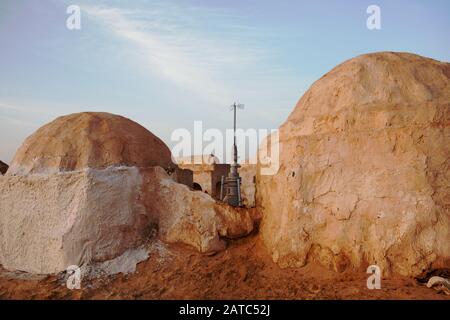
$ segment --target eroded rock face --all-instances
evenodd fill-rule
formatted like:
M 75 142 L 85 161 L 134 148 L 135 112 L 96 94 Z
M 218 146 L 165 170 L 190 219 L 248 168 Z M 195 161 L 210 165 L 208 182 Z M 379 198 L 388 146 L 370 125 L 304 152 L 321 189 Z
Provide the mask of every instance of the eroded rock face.
M 338 66 L 314 83 L 301 99 L 287 120 L 280 128 L 280 169 L 276 175 L 258 177 L 257 200 L 263 210 L 262 236 L 275 261 L 282 266 L 301 266 L 313 259 L 335 270 L 378 264 L 384 274 L 395 272 L 405 275 L 414 275 L 431 266 L 448 265 L 450 256 L 450 64 L 404 53 L 377 53 L 357 57 Z
M 210 196 L 200 191 L 192 191 L 186 186 L 175 182 L 159 167 L 143 170 L 144 181 L 143 186 L 144 200 L 147 212 L 158 226 L 160 238 L 168 243 L 185 243 L 195 248 L 199 251 L 207 253 L 214 252 L 224 249 L 226 244 L 223 238 L 237 238 L 247 235 L 253 230 L 254 220 L 249 212 L 241 212 L 230 207 L 219 204 Z
M 170 151 L 162 141 L 137 123 L 120 116 L 106 113 L 84 112 L 61 117 L 40 128 L 24 142 L 17 152 L 9 170 L 0 183 L 0 263 L 6 268 L 38 273 L 50 273 L 62 271 L 72 264 L 79 266 L 109 260 L 124 254 L 127 249 L 136 247 L 146 240 L 151 222 L 141 200 L 142 177 L 138 167 L 154 166 L 158 165 L 167 168 L 172 165 Z
M 149 219 L 146 214 L 145 207 L 138 201 L 141 188 L 141 177 L 137 168 L 111 167 L 103 170 L 87 169 L 73 172 L 44 175 L 10 176 L 3 177 L 0 182 L 0 263 L 7 269 L 24 271 L 41 274 L 54 273 L 65 270 L 70 265 L 82 265 L 94 262 L 109 260 L 124 253 L 127 249 L 140 245 L 147 237 L 146 232 Z
M 173 167 L 170 150 L 161 140 L 139 124 L 122 116 L 101 112 L 83 112 L 60 117 L 42 127 L 29 137 L 25 141 L 16 153 L 8 171 L 8 175 L 21 175 L 31 173 L 48 173 L 77 170 L 85 168 L 104 168 L 115 165 L 135 166 L 139 167 L 160 166 L 164 168 Z
M 157 229 L 157 236 L 167 243 L 182 243 L 191 246 L 201 252 L 212 253 L 224 249 L 226 245 L 225 238 L 236 238 L 249 234 L 253 229 L 253 217 L 247 212 L 241 212 L 230 207 L 217 204 L 210 196 L 202 192 L 191 191 L 187 186 L 177 183 L 160 167 L 143 168 L 129 167 L 109 167 L 105 169 L 92 169 L 44 175 L 32 175 L 3 177 L 0 181 L 0 262 L 6 269 L 24 271 L 41 274 L 56 273 L 64 270 L 71 265 L 81 266 L 111 260 L 134 248 L 153 240 Z
M 166 242 L 179 242 L 189 245 L 202 252 L 214 252 L 225 248 L 224 238 L 240 237 L 252 231 L 253 221 L 251 215 L 237 212 L 230 208 L 222 208 L 207 194 L 192 191 L 186 186 L 178 183 L 180 170 L 165 170 L 172 165 L 169 149 L 157 138 L 141 126 L 123 117 L 101 113 L 82 113 L 59 118 L 40 129 L 27 140 L 17 153 L 8 174 L 0 179 L 0 264 L 7 269 L 40 274 L 56 273 L 65 270 L 72 265 L 87 267 L 91 265 L 102 266 L 109 270 L 134 270 L 134 264 L 148 256 L 142 252 L 147 244 L 157 236 Z M 122 268 L 118 268 L 121 263 L 127 264 Z

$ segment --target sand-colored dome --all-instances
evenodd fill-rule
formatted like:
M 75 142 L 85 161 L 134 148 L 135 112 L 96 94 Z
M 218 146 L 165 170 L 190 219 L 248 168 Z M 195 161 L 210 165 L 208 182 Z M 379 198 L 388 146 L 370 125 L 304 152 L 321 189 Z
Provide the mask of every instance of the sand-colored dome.
M 370 113 L 377 112 L 380 105 L 387 106 L 404 106 L 411 105 L 411 109 L 420 107 L 419 104 L 438 100 L 444 102 L 450 102 L 450 64 L 409 53 L 387 52 L 378 52 L 358 56 L 340 64 L 317 80 L 301 98 L 287 120 L 284 126 L 294 125 L 305 118 L 318 119 L 329 117 L 337 117 L 346 112 L 357 113 L 366 112 Z M 303 127 L 296 130 L 312 129 Z M 315 126 L 321 125 L 317 120 Z
M 407 53 L 380 52 L 360 56 L 340 64 L 313 84 L 303 96 L 279 132 L 279 170 L 274 176 L 260 177 L 257 187 L 260 205 L 263 209 L 262 235 L 275 261 L 284 266 L 300 266 L 310 261 L 317 261 L 336 270 L 378 264 L 384 274 L 394 272 L 406 275 L 415 275 L 432 266 L 439 267 L 450 261 L 450 185 L 449 166 L 450 144 L 450 64 Z
M 31 173 L 46 173 L 76 170 L 86 168 L 103 168 L 114 165 L 119 165 L 145 167 L 158 165 L 164 168 L 172 166 L 171 153 L 167 146 L 158 138 L 141 125 L 122 116 L 100 112 L 82 112 L 59 117 L 53 121 L 45 125 L 28 137 L 16 153 L 8 171 L 9 175 L 19 175 Z

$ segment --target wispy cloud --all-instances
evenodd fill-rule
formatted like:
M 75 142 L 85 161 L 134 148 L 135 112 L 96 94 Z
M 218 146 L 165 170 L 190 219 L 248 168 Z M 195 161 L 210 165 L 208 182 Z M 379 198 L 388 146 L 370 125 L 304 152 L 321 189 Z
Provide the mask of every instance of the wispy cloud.
M 82 10 L 87 13 L 89 17 L 98 22 L 115 36 L 132 44 L 131 49 L 143 57 L 141 67 L 190 91 L 214 104 L 223 105 L 224 101 L 229 101 L 233 97 L 226 85 L 218 79 L 231 68 L 236 68 L 255 61 L 263 54 L 253 47 L 247 46 L 238 39 L 229 36 L 231 32 L 236 33 L 236 29 L 230 30 L 223 29 L 215 30 L 215 34 L 211 35 L 201 29 L 196 18 L 200 9 L 194 8 L 187 12 L 169 3 L 164 5 L 160 4 L 153 10 L 131 10 L 114 7 L 98 6 L 83 6 Z M 215 12 L 220 19 L 233 19 L 233 17 L 220 12 Z M 228 33 L 228 37 L 223 37 L 219 33 Z M 205 16 L 204 12 L 199 16 Z

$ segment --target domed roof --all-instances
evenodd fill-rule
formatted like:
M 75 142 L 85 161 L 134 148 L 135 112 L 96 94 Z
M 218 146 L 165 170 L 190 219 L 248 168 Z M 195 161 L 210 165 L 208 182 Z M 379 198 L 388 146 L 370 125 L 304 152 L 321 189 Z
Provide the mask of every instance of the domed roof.
M 338 116 L 343 112 L 350 111 L 354 114 L 367 111 L 376 111 L 380 105 L 387 107 L 410 106 L 414 108 L 422 106 L 426 102 L 440 100 L 444 102 L 450 100 L 450 64 L 413 54 L 392 52 L 376 52 L 378 53 L 365 54 L 346 61 L 331 70 L 314 83 L 299 101 L 296 107 L 290 115 L 287 122 L 296 122 L 309 118 L 316 118 L 314 126 L 319 126 L 320 119 L 327 122 L 324 116 Z
M 263 218 L 260 231 L 266 247 L 271 253 L 273 260 L 283 267 L 299 267 L 311 261 L 318 262 L 336 271 L 363 267 L 368 261 L 375 261 L 383 272 L 414 276 L 428 268 L 436 268 L 450 257 L 448 204 L 450 179 L 448 174 L 450 147 L 450 64 L 407 53 L 380 52 L 357 57 L 340 64 L 313 84 L 300 100 L 286 122 L 280 128 L 273 150 L 279 150 L 279 157 L 269 156 L 271 175 L 260 174 L 257 180 L 257 199 Z
M 25 141 L 16 153 L 8 171 L 9 175 L 33 173 L 45 173 L 76 170 L 86 168 L 103 168 L 114 165 L 136 166 L 140 167 L 157 166 L 165 167 L 172 166 L 171 153 L 167 146 L 157 137 L 137 123 L 121 116 L 102 112 L 81 112 L 60 117 L 42 127 L 29 137 Z

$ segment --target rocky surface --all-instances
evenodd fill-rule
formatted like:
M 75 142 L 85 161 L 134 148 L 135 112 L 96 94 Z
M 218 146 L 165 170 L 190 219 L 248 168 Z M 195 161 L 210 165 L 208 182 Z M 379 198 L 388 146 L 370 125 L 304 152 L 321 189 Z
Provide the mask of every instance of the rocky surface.
M 145 129 L 123 117 L 101 113 L 82 113 L 59 118 L 40 129 L 27 140 L 17 153 L 8 174 L 0 179 L 0 265 L 9 270 L 18 270 L 38 274 L 58 273 L 71 265 L 83 266 L 96 265 L 105 270 L 123 270 L 116 265 L 124 264 L 127 270 L 132 270 L 136 263 L 147 256 L 136 249 L 154 240 L 156 236 L 168 242 L 186 244 L 202 252 L 212 253 L 225 249 L 226 239 L 244 236 L 253 230 L 253 215 L 220 206 L 206 193 L 192 191 L 186 186 L 175 182 L 176 174 L 168 175 L 165 165 L 171 165 L 169 149 L 158 139 Z
M 42 274 L 62 271 L 71 265 L 82 265 L 111 259 L 122 254 L 125 250 L 140 245 L 146 237 L 147 218 L 145 208 L 137 201 L 141 185 L 141 177 L 137 168 L 118 167 L 100 170 L 88 169 L 72 172 L 45 175 L 5 176 L 0 182 L 0 262 L 5 268 Z
M 171 243 L 181 242 L 192 246 L 201 252 L 210 253 L 225 249 L 225 238 L 237 238 L 248 234 L 253 230 L 255 217 L 248 211 L 241 211 L 218 203 L 206 193 L 190 190 L 187 186 L 174 182 L 160 167 L 145 170 L 143 184 L 146 210 L 158 226 L 160 237 L 165 241 Z
M 83 112 L 60 117 L 42 127 L 26 139 L 15 155 L 8 172 L 9 175 L 21 175 L 31 173 L 48 173 L 64 171 L 69 171 L 86 168 L 104 168 L 115 165 L 135 166 L 139 167 L 160 166 L 164 168 L 173 167 L 170 150 L 161 140 L 139 124 L 124 117 L 108 113 L 98 112 Z
M 329 268 L 340 271 L 376 263 L 386 275 L 392 272 L 412 276 L 430 267 L 448 266 L 450 255 L 450 64 L 410 54 L 385 52 L 360 56 L 340 64 L 313 84 L 300 100 L 288 119 L 280 128 L 280 169 L 274 176 L 258 176 L 257 201 L 263 211 L 262 237 L 275 262 L 282 266 L 302 266 L 309 262 L 317 261 Z
M 160 167 L 143 168 L 129 167 L 109 167 L 105 169 L 86 169 L 78 171 L 40 175 L 12 176 L 0 179 L 0 262 L 6 269 L 23 271 L 39 274 L 57 273 L 64 270 L 71 265 L 83 266 L 114 259 L 127 251 L 153 240 L 155 234 L 161 239 L 170 243 L 181 243 L 191 246 L 204 253 L 212 253 L 225 249 L 227 239 L 236 238 L 249 234 L 253 229 L 255 216 L 248 211 L 240 211 L 217 203 L 206 193 L 192 191 L 186 186 L 176 182 Z

